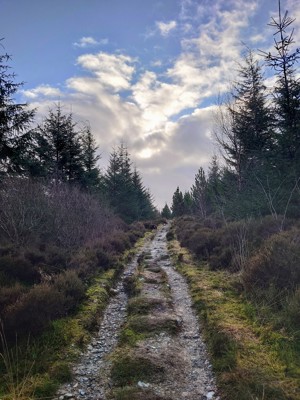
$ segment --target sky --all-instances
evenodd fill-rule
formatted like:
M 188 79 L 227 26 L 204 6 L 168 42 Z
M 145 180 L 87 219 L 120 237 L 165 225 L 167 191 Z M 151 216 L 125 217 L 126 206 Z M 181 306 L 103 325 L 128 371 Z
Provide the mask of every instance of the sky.
M 122 143 L 126 143 L 132 160 L 142 175 L 145 186 L 150 189 L 156 206 L 161 209 L 167 201 L 171 206 L 172 196 L 178 185 L 183 192 L 189 189 L 200 166 L 207 168 L 212 156 L 219 153 L 214 140 L 215 116 L 219 100 L 228 90 L 230 82 L 236 79 L 236 72 L 247 47 L 255 51 L 272 49 L 274 31 L 268 25 L 272 16 L 277 17 L 278 0 L 0 0 L 0 24 L 1 52 L 10 54 L 12 71 L 16 73 L 16 82 L 25 82 L 16 99 L 37 108 L 37 121 L 41 121 L 51 108 L 60 103 L 66 113 L 72 112 L 76 121 L 89 124 L 99 147 L 101 158 L 99 165 L 104 173 L 111 151 Z M 296 44 L 300 44 L 300 2 L 296 0 L 281 0 L 282 10 L 289 10 L 289 15 L 296 18 L 294 35 Z

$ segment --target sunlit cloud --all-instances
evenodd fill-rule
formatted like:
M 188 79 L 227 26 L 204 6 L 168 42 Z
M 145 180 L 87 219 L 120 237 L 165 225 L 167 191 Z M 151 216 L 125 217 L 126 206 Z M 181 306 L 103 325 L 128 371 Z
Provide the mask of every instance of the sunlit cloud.
M 25 97 L 30 100 L 36 99 L 42 97 L 58 98 L 64 94 L 58 88 L 52 87 L 48 85 L 40 85 L 35 88 L 29 90 L 25 90 L 22 92 Z
M 102 40 L 97 40 L 90 36 L 86 37 L 82 37 L 78 42 L 74 42 L 73 45 L 76 47 L 81 48 L 85 48 L 97 46 L 102 45 L 107 45 L 109 41 L 108 40 L 107 38 L 101 39 Z
M 228 92 L 228 83 L 236 77 L 237 64 L 240 60 L 245 49 L 243 42 L 256 45 L 264 42 L 264 32 L 251 30 L 250 19 L 256 15 L 258 8 L 258 1 L 225 0 L 205 1 L 182 0 L 180 14 L 177 20 L 166 22 L 156 22 L 156 32 L 166 38 L 176 30 L 177 44 L 181 50 L 167 66 L 156 53 L 147 63 L 147 67 L 127 51 L 117 52 L 111 51 L 81 54 L 77 59 L 78 73 L 68 78 L 64 83 L 65 91 L 45 85 L 23 92 L 27 98 L 35 101 L 34 105 L 39 105 L 42 113 L 55 97 L 63 94 L 65 103 L 70 105 L 76 118 L 89 121 L 101 152 L 104 167 L 113 146 L 117 146 L 121 140 L 125 142 L 143 175 L 146 186 L 149 186 L 156 196 L 159 206 L 163 206 L 178 185 L 185 191 L 189 188 L 196 172 L 201 165 L 207 167 L 210 159 L 215 150 L 214 145 L 212 120 L 218 95 Z M 91 37 L 84 37 L 78 43 L 77 47 L 86 48 L 100 43 Z M 268 88 L 274 84 L 274 79 L 268 78 Z M 296 14 L 300 16 L 300 6 L 294 6 Z M 268 46 L 273 40 L 271 32 Z
M 78 57 L 77 62 L 80 66 L 96 75 L 98 79 L 103 85 L 111 88 L 116 91 L 124 90 L 129 88 L 132 76 L 135 71 L 135 68 L 133 64 L 135 60 L 129 56 L 116 54 L 110 54 L 102 52 L 96 54 L 85 54 Z
M 156 25 L 160 33 L 163 37 L 167 37 L 170 33 L 172 31 L 177 27 L 177 22 L 173 20 L 173 21 L 168 22 L 164 22 L 160 21 L 156 22 Z

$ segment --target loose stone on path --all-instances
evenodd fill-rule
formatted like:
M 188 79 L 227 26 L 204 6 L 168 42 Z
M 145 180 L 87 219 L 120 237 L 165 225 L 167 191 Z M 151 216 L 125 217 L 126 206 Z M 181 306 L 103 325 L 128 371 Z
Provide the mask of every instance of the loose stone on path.
M 104 314 L 98 334 L 88 346 L 79 363 L 73 367 L 73 382 L 61 386 L 54 400 L 106 400 L 106 393 L 111 389 L 110 374 L 111 364 L 108 357 L 116 347 L 121 328 L 126 319 L 126 309 L 128 300 L 123 283 L 125 278 L 134 274 L 137 269 L 139 256 L 143 253 L 151 254 L 150 262 L 162 268 L 166 273 L 171 293 L 172 308 L 180 324 L 180 331 L 175 337 L 163 332 L 147 340 L 146 345 L 149 352 L 158 355 L 165 351 L 174 352 L 174 365 L 165 380 L 159 383 L 144 382 L 140 381 L 136 384 L 141 390 L 150 388 L 153 392 L 160 396 L 165 396 L 174 400 L 221 400 L 218 396 L 214 378 L 205 347 L 202 339 L 198 321 L 193 309 L 186 281 L 173 267 L 169 258 L 166 241 L 168 226 L 164 226 L 158 230 L 155 237 L 151 242 L 147 242 L 125 269 Z M 153 292 L 159 291 L 159 286 L 153 285 Z

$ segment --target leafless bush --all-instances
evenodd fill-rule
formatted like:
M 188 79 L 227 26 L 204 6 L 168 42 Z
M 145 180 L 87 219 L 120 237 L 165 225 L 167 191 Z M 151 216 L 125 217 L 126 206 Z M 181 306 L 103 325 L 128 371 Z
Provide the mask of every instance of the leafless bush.
M 0 189 L 0 235 L 3 239 L 16 245 L 20 245 L 28 243 L 33 240 L 34 237 L 45 229 L 47 221 L 46 215 L 47 205 L 47 200 L 41 188 L 41 184 L 27 179 L 13 178 L 8 178 L 2 182 Z
M 120 222 L 100 200 L 87 193 L 82 192 L 78 188 L 62 183 L 49 183 L 33 181 L 28 179 L 10 178 L 3 181 L 0 190 L 0 238 L 4 241 L 18 245 L 25 245 L 29 243 L 45 241 L 54 243 L 68 248 L 80 246 L 89 241 L 101 238 L 106 232 L 112 232 L 117 229 Z

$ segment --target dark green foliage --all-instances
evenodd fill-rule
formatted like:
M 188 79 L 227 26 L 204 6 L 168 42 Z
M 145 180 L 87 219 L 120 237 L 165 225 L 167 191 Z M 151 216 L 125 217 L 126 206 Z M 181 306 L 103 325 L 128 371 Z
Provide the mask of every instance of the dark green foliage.
M 7 64 L 10 58 L 6 53 L 0 56 L 0 172 L 0 176 L 9 173 L 17 173 L 22 174 L 27 173 L 29 165 L 29 153 L 32 140 L 29 129 L 34 117 L 34 110 L 29 110 L 27 104 L 16 104 L 12 98 L 24 83 L 14 83 L 15 75 L 9 71 L 10 68 Z M 2 47 L 1 40 L 0 45 Z
M 195 182 L 191 189 L 192 205 L 193 210 L 195 214 L 199 215 L 200 217 L 205 218 L 208 212 L 208 199 L 207 182 L 206 178 L 205 173 L 202 167 L 200 167 L 195 177 Z
M 266 64 L 274 70 L 275 70 L 277 81 L 275 88 L 275 99 L 274 110 L 276 114 L 277 140 L 277 144 L 280 154 L 288 165 L 293 165 L 299 168 L 299 162 L 298 162 L 300 146 L 299 144 L 300 138 L 300 80 L 296 77 L 295 64 L 300 58 L 300 48 L 292 49 L 294 43 L 293 30 L 291 26 L 295 19 L 288 16 L 288 12 L 282 15 L 280 1 L 279 3 L 278 19 L 272 18 L 270 24 L 274 29 L 274 52 L 264 53 Z
M 37 164 L 36 171 L 38 176 L 46 177 L 64 181 L 74 182 L 80 182 L 84 174 L 83 158 L 84 158 L 81 142 L 81 132 L 76 129 L 76 124 L 74 123 L 72 114 L 64 114 L 59 103 L 55 110 L 50 110 L 42 125 L 37 128 L 35 134 L 36 144 Z
M 161 212 L 161 216 L 162 218 L 171 219 L 172 215 L 171 211 L 168 205 L 169 204 L 165 204 L 165 206 L 163 208 Z
M 132 171 L 132 164 L 126 147 L 122 144 L 119 148 L 111 153 L 109 166 L 104 177 L 104 191 L 109 203 L 115 212 L 124 220 L 129 223 L 137 220 L 150 219 L 155 216 L 155 212 L 150 193 L 143 185 L 140 175 L 136 168 Z
M 171 210 L 172 208 L 172 216 L 174 217 L 178 217 L 184 215 L 185 210 L 183 197 L 182 193 L 179 189 L 179 187 L 177 187 L 177 188 L 174 194 L 173 193 L 172 205 Z

